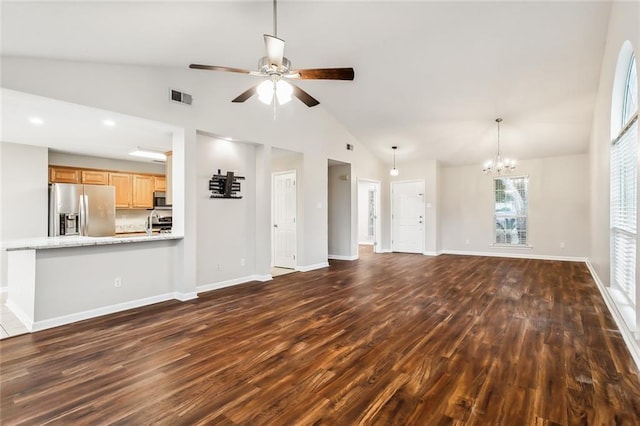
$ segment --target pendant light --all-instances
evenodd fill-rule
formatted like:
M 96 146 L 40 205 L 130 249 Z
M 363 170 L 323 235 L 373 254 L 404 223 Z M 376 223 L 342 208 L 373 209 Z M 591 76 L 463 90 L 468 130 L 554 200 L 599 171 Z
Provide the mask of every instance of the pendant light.
M 391 176 L 395 177 L 399 175 L 399 171 L 396 167 L 396 160 L 395 155 L 397 148 L 397 146 L 392 146 L 393 154 L 393 167 L 390 171 L 390 176 Z
M 516 166 L 516 161 L 508 158 L 503 158 L 500 151 L 500 123 L 502 122 L 502 118 L 496 118 L 498 138 L 498 148 L 497 153 L 494 159 L 486 162 L 483 167 L 483 171 L 485 174 L 498 175 L 502 175 L 514 171 Z

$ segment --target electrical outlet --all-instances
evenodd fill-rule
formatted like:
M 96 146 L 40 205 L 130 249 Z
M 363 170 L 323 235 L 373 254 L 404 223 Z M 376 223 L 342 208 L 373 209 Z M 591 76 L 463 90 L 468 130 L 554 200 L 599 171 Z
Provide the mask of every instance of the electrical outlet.
M 245 258 L 241 258 L 240 260 L 240 264 L 241 266 L 245 266 L 246 264 L 246 260 Z
M 565 248 L 565 242 L 563 241 L 561 242 L 560 243 L 560 248 L 563 249 Z
M 122 279 L 120 277 L 116 277 L 114 281 L 114 285 L 117 289 L 118 288 L 122 286 Z
M 216 264 L 216 271 L 220 271 L 221 270 L 221 266 L 220 264 Z
M 470 240 L 468 238 L 466 241 L 467 246 L 468 245 L 470 244 Z

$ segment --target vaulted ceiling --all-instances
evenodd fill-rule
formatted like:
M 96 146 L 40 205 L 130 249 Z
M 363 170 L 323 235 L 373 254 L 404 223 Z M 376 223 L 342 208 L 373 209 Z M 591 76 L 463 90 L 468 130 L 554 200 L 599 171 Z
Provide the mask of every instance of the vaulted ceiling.
M 587 152 L 610 7 L 610 1 L 497 1 L 438 2 L 426 1 L 282 1 L 278 3 L 278 36 L 286 40 L 285 54 L 293 63 L 293 68 L 352 66 L 357 70 L 354 82 L 303 81 L 298 84 L 310 93 L 355 136 L 384 161 L 391 159 L 391 145 L 398 145 L 398 162 L 414 159 L 436 159 L 446 164 L 479 164 L 496 152 L 496 117 L 503 117 L 501 141 L 504 154 L 522 159 Z M 190 62 L 254 69 L 264 52 L 262 33 L 272 33 L 272 1 L 194 2 L 14 2 L 2 2 L 2 55 L 185 68 Z M 253 84 L 252 77 L 211 72 L 211 78 L 227 79 L 241 89 Z

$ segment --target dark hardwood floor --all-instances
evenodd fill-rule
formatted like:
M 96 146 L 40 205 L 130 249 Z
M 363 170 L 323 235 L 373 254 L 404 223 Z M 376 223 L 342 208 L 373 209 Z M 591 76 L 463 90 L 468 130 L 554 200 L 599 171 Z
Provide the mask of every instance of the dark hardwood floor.
M 433 258 L 417 255 L 363 253 L 359 262 L 332 261 L 329 269 L 281 276 L 268 283 L 252 283 L 202 294 L 198 300 L 182 303 L 173 301 L 0 341 L 1 424 L 205 424 L 340 425 L 365 424 L 430 425 L 627 425 L 640 424 L 640 376 L 584 263 L 445 255 Z

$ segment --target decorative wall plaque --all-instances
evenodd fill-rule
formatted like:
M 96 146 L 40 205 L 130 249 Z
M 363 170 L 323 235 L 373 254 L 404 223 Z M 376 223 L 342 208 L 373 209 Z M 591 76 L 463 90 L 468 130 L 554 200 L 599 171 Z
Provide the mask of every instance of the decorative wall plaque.
M 210 198 L 242 199 L 242 195 L 237 195 L 241 190 L 241 185 L 239 181 L 245 179 L 245 177 L 239 176 L 235 176 L 233 172 L 228 172 L 224 176 L 218 169 L 218 174 L 214 174 L 209 181 L 209 189 L 211 193 Z

